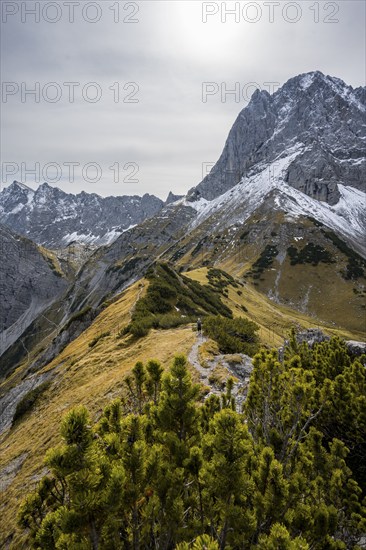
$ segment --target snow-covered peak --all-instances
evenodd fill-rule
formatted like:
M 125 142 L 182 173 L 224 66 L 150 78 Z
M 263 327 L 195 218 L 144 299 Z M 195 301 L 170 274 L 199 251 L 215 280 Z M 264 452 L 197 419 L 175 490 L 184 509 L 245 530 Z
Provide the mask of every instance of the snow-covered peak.
M 14 180 L 10 187 L 17 188 L 27 192 L 34 193 L 34 190 L 30 187 L 23 183 Z
M 317 79 L 321 80 L 325 80 L 325 78 L 324 74 L 319 71 L 313 71 L 315 72 L 311 72 L 300 75 L 297 78 L 299 82 L 300 87 L 304 90 L 308 89 L 314 82 Z
M 327 75 L 318 70 L 309 72 L 303 73 L 291 78 L 280 88 L 274 94 L 281 94 L 285 90 L 289 88 L 296 88 L 300 90 L 306 90 L 313 85 L 317 87 L 325 86 L 329 86 L 333 83 L 337 83 L 340 88 L 350 88 L 345 82 L 338 78 Z
M 347 103 L 351 104 L 362 112 L 365 112 L 365 107 L 359 99 L 359 91 L 355 90 L 341 79 L 337 77 L 326 75 L 319 71 L 305 73 L 291 79 L 281 88 L 274 94 L 276 97 L 289 92 L 293 99 L 297 99 L 297 91 L 309 94 L 318 100 L 323 102 L 328 93 L 332 96 L 337 95 L 341 97 Z
M 132 226 L 156 214 L 164 205 L 163 201 L 153 195 L 109 197 L 104 198 L 94 193 L 81 192 L 77 195 L 65 192 L 44 182 L 34 191 L 25 185 L 15 182 L 0 193 L 0 222 L 7 225 L 18 233 L 33 239 L 37 243 L 52 248 L 64 247 L 71 241 L 77 241 L 88 244 L 99 245 L 109 244 L 125 231 Z
M 14 196 L 20 194 L 18 193 L 25 194 L 29 194 L 33 195 L 35 192 L 34 190 L 25 184 L 14 180 L 13 183 L 4 188 L 1 194 L 4 194 L 8 196 Z
M 40 184 L 37 190 L 36 191 L 37 194 L 40 195 L 52 193 L 56 191 L 60 191 L 60 189 L 56 187 L 51 187 L 47 182 L 43 182 L 45 183 Z
M 314 218 L 335 231 L 353 241 L 360 252 L 366 254 L 364 239 L 366 232 L 366 219 L 365 215 L 366 199 L 366 192 L 339 184 L 340 198 L 337 204 L 333 206 L 309 196 L 289 185 L 286 181 L 287 170 L 291 163 L 305 152 L 303 144 L 296 144 L 287 156 L 280 156 L 272 163 L 268 165 L 262 165 L 262 170 L 251 177 L 245 177 L 235 186 L 222 195 L 210 201 L 202 198 L 192 202 L 185 201 L 185 205 L 194 208 L 197 213 L 189 229 L 194 229 L 206 222 L 212 225 L 216 231 L 223 231 L 234 224 L 243 225 L 257 209 L 271 199 L 274 203 L 274 208 L 286 214 L 294 220 L 301 216 Z
M 0 215 L 2 215 L 4 212 L 10 215 L 16 214 L 21 211 L 26 205 L 31 203 L 34 197 L 35 191 L 26 185 L 15 180 L 12 184 L 2 190 L 0 194 Z M 0 220 L 3 221 L 1 216 Z
M 302 143 L 305 147 L 311 146 L 306 155 L 300 158 L 290 166 L 287 181 L 293 186 L 314 197 L 334 205 L 340 197 L 338 184 L 365 190 L 364 165 L 364 142 L 366 138 L 366 127 L 364 123 L 365 107 L 361 101 L 362 89 L 354 90 L 340 79 L 325 75 L 318 70 L 291 78 L 272 95 L 257 91 L 253 94 L 251 102 L 239 114 L 229 134 L 223 151 L 218 161 L 202 182 L 188 192 L 188 200 L 192 201 L 201 197 L 211 201 L 236 185 L 243 178 L 260 171 L 263 163 L 271 164 L 281 154 L 287 151 L 297 143 Z

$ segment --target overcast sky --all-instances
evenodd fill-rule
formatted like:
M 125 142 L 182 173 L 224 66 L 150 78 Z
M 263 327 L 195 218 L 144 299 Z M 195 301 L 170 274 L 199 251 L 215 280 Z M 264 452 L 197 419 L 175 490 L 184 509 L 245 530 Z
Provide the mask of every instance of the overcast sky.
M 182 194 L 198 183 L 220 154 L 229 130 L 239 112 L 247 103 L 255 88 L 276 89 L 292 76 L 314 70 L 338 77 L 354 87 L 365 85 L 365 3 L 361 1 L 236 2 L 162 1 L 119 2 L 115 1 L 2 2 L 1 65 L 2 89 L 1 113 L 2 187 L 16 179 L 37 188 L 36 178 L 69 192 L 88 191 L 105 195 L 153 193 L 165 199 L 169 191 Z M 234 89 L 240 92 L 240 97 L 224 92 Z M 236 9 L 236 14 L 224 13 L 228 10 Z M 36 168 L 36 175 L 25 173 Z M 73 170 L 69 163 L 77 163 Z

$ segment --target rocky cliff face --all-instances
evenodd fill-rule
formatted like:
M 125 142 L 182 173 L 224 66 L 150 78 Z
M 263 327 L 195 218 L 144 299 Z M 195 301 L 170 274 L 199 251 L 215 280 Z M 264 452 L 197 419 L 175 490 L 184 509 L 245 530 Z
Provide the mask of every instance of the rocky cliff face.
M 69 284 L 56 259 L 45 249 L 40 248 L 31 241 L 16 234 L 0 224 L 0 247 L 2 260 L 0 266 L 0 355 L 20 336 L 32 322 L 39 315 L 58 297 L 62 294 Z
M 178 195 L 174 194 L 170 191 L 167 198 L 165 202 L 165 205 L 168 205 L 172 203 L 177 201 L 178 200 L 183 198 L 185 196 L 181 195 Z
M 10 186 L 4 189 L 0 194 L 0 222 L 17 232 L 49 248 L 62 248 L 75 241 L 99 246 L 109 244 L 128 228 L 154 215 L 164 206 L 164 202 L 153 195 L 146 194 L 142 197 L 137 196 L 101 197 L 96 194 L 81 193 L 76 195 L 66 193 L 59 189 L 44 183 L 35 191 L 23 184 L 14 181 Z
M 355 90 L 339 79 L 326 76 L 317 71 L 293 78 L 272 95 L 265 91 L 254 93 L 248 106 L 241 111 L 230 132 L 221 156 L 211 171 L 197 187 L 191 189 L 188 194 L 188 199 L 192 201 L 202 198 L 211 200 L 221 195 L 234 186 L 243 178 L 252 176 L 263 169 L 263 164 L 273 163 L 282 154 L 295 146 L 303 148 L 302 153 L 288 166 L 284 181 L 311 197 L 335 205 L 340 197 L 338 184 L 366 191 L 365 173 L 366 167 L 365 150 L 366 128 L 363 123 L 366 109 L 366 88 L 359 88 Z

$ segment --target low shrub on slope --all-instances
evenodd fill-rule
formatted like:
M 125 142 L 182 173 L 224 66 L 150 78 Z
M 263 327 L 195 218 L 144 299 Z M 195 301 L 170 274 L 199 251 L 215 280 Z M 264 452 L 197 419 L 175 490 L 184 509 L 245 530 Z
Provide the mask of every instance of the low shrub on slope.
M 27 548 L 48 549 L 52 548 L 112 550 L 162 548 L 169 550 L 207 549 L 260 550 L 284 549 L 299 550 L 333 550 L 360 549 L 366 528 L 366 513 L 362 500 L 365 489 L 365 468 L 363 457 L 366 445 L 365 403 L 366 373 L 362 363 L 349 357 L 345 346 L 338 338 L 311 348 L 292 339 L 283 363 L 279 362 L 276 351 L 263 350 L 255 356 L 247 400 L 242 413 L 236 412 L 230 383 L 225 394 L 210 396 L 202 405 L 200 387 L 192 383 L 184 356 L 175 356 L 170 372 L 164 374 L 158 361 L 137 362 L 126 382 L 126 400 L 115 399 L 107 406 L 96 424 L 92 424 L 88 411 L 82 406 L 72 409 L 61 422 L 62 444 L 47 452 L 46 465 L 50 473 L 41 480 L 36 490 L 25 498 L 19 513 L 19 525 L 28 534 Z
M 222 302 L 217 292 L 208 285 L 202 285 L 198 282 L 176 272 L 166 264 L 156 264 L 147 272 L 146 277 L 150 282 L 145 296 L 137 301 L 132 317 L 132 321 L 124 331 L 138 337 L 146 336 L 150 328 L 170 328 L 191 322 L 199 317 L 211 314 L 219 314 L 229 318 L 232 316 L 231 310 Z

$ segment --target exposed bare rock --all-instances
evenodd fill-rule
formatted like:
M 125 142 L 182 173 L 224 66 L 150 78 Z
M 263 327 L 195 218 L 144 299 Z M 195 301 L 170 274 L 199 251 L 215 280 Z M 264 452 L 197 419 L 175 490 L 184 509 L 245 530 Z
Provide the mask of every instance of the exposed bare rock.
M 0 222 L 37 243 L 53 249 L 63 248 L 72 242 L 77 242 L 101 246 L 112 242 L 128 228 L 139 223 L 155 214 L 164 206 L 164 202 L 153 195 L 133 196 L 102 197 L 96 194 L 89 194 L 83 191 L 76 195 L 68 193 L 44 183 L 36 190 L 16 181 L 0 193 Z
M 35 389 L 45 382 L 52 379 L 54 375 L 54 370 L 41 374 L 28 376 L 24 381 L 12 388 L 0 397 L 0 435 L 11 426 L 17 405 L 26 394 Z
M 7 464 L 0 472 L 0 493 L 5 491 L 12 482 L 13 481 L 29 453 L 25 452 L 20 455 Z
M 365 354 L 366 354 L 366 342 L 355 341 L 353 340 L 349 340 L 345 342 L 348 350 L 352 355 L 359 356 Z
M 304 146 L 304 150 L 288 167 L 286 181 L 293 187 L 318 200 L 334 205 L 339 199 L 338 183 L 365 191 L 366 187 L 365 175 L 366 165 L 364 140 L 366 135 L 365 126 L 362 122 L 365 116 L 365 87 L 354 90 L 339 79 L 323 75 L 320 71 L 307 74 L 303 74 L 291 79 L 272 95 L 265 91 L 258 90 L 254 93 L 248 106 L 241 111 L 230 132 L 223 151 L 218 161 L 201 183 L 189 191 L 188 199 L 192 201 L 202 198 L 211 200 L 221 195 L 240 182 L 241 179 L 255 174 L 264 163 L 268 165 L 276 160 L 280 154 L 298 144 Z
M 31 241 L 20 236 L 0 224 L 0 247 L 2 260 L 0 266 L 0 355 L 21 335 L 32 322 L 39 315 L 56 299 L 60 296 L 67 287 L 69 283 L 54 258 Z

